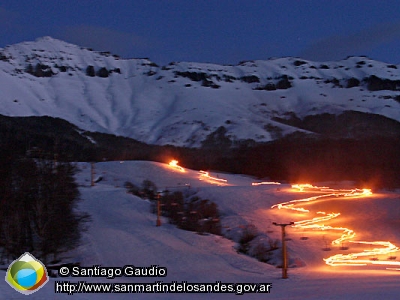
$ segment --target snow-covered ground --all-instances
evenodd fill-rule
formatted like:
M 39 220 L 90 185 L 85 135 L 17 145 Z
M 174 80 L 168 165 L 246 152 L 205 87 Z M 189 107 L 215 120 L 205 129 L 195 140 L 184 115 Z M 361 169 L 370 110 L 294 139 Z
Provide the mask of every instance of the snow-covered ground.
M 339 253 L 346 253 L 358 247 L 349 243 L 347 251 L 331 245 L 332 251 L 322 251 L 326 241 L 336 239 L 340 234 L 314 232 L 287 227 L 288 238 L 287 243 L 291 259 L 303 263 L 303 267 L 289 268 L 289 279 L 280 279 L 283 270 L 236 252 L 234 242 L 221 236 L 203 235 L 181 230 L 170 224 L 163 218 L 161 227 L 156 227 L 156 216 L 150 212 L 150 202 L 126 193 L 123 183 L 127 181 L 140 185 L 144 179 L 151 179 L 159 189 L 178 187 L 189 190 L 202 198 L 207 198 L 217 203 L 222 215 L 221 219 L 225 230 L 250 223 L 273 238 L 280 238 L 280 228 L 273 226 L 272 222 L 287 222 L 301 219 L 301 213 L 282 212 L 270 207 L 275 204 L 305 197 L 308 193 L 300 195 L 287 184 L 251 186 L 255 179 L 245 176 L 209 172 L 213 176 L 228 182 L 205 180 L 198 171 L 190 170 L 180 171 L 165 164 L 139 161 L 96 163 L 96 176 L 102 176 L 102 180 L 93 187 L 90 186 L 90 164 L 79 163 L 81 171 L 77 176 L 82 200 L 78 208 L 91 214 L 92 218 L 89 229 L 83 236 L 81 246 L 69 254 L 71 261 L 80 261 L 82 266 L 122 267 L 128 265 L 147 267 L 154 265 L 168 268 L 168 277 L 154 278 L 118 278 L 111 280 L 103 278 L 52 278 L 42 289 L 31 295 L 29 299 L 189 299 L 228 299 L 239 297 L 246 299 L 397 299 L 400 292 L 400 271 L 388 270 L 382 267 L 333 267 L 325 264 L 323 258 Z M 377 192 L 372 197 L 330 201 L 320 201 L 307 207 L 327 211 L 340 211 L 342 215 L 328 224 L 350 226 L 363 240 L 388 240 L 400 246 L 399 222 L 400 218 L 399 193 L 389 192 Z M 247 294 L 243 296 L 228 294 L 80 294 L 54 294 L 55 282 L 59 280 L 98 282 L 135 282 L 140 283 L 160 281 L 166 283 L 177 281 L 212 283 L 219 281 L 226 283 L 272 283 L 271 294 Z M 17 293 L 4 281 L 0 279 L 0 299 L 26 299 L 24 295 Z M 400 262 L 400 253 L 394 253 L 396 260 Z

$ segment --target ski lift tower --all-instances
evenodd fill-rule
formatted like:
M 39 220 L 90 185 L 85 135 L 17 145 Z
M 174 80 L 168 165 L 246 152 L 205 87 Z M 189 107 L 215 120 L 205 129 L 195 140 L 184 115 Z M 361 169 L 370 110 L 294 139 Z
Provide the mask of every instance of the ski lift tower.
M 286 223 L 288 224 L 281 223 L 279 224 L 275 222 L 271 223 L 276 226 L 281 226 L 282 232 L 282 274 L 282 278 L 284 279 L 288 278 L 287 271 L 288 266 L 287 253 L 285 237 L 286 236 L 285 227 L 289 225 L 293 225 L 294 223 L 295 222 Z

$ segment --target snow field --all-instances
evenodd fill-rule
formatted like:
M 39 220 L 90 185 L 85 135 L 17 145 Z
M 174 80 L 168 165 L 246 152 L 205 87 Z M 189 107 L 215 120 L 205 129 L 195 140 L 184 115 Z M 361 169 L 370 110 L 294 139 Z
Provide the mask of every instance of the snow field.
M 118 278 L 111 280 L 103 278 L 51 278 L 49 283 L 37 292 L 31 295 L 31 299 L 142 299 L 187 299 L 188 294 L 76 294 L 72 296 L 54 293 L 54 282 L 60 280 L 99 282 L 166 282 L 179 281 L 213 283 L 217 281 L 228 283 L 272 283 L 271 294 L 245 294 L 246 299 L 396 299 L 400 291 L 399 272 L 372 268 L 350 267 L 331 267 L 324 264 L 322 258 L 332 255 L 337 249 L 327 252 L 322 250 L 324 245 L 323 236 L 331 241 L 336 234 L 305 231 L 287 228 L 289 256 L 304 267 L 289 268 L 289 279 L 281 279 L 281 269 L 242 254 L 238 254 L 235 248 L 236 242 L 223 237 L 211 235 L 199 235 L 193 232 L 180 230 L 163 218 L 161 227 L 156 227 L 156 216 L 150 212 L 150 202 L 126 193 L 123 183 L 128 180 L 139 186 L 144 179 L 152 180 L 160 190 L 170 187 L 181 187 L 190 184 L 190 190 L 200 197 L 216 202 L 221 213 L 222 224 L 226 228 L 236 228 L 243 224 L 253 224 L 261 231 L 273 238 L 280 239 L 280 229 L 272 225 L 272 221 L 281 222 L 291 221 L 305 216 L 269 209 L 274 204 L 300 198 L 287 184 L 251 186 L 255 179 L 247 176 L 209 172 L 215 177 L 227 179 L 228 185 L 220 186 L 211 181 L 199 180 L 199 172 L 194 170 L 179 171 L 165 164 L 140 161 L 125 161 L 120 162 L 105 162 L 95 164 L 96 176 L 102 176 L 102 181 L 90 188 L 90 163 L 78 163 L 80 171 L 77 175 L 82 201 L 78 208 L 91 214 L 92 220 L 80 246 L 68 255 L 70 261 L 80 261 L 82 266 L 100 265 L 104 267 L 121 267 L 128 265 L 146 267 L 157 265 L 168 268 L 168 276 L 161 278 Z M 346 210 L 341 221 L 346 221 L 365 238 L 380 236 L 400 244 L 400 236 L 397 230 L 400 212 L 398 206 L 399 194 L 386 192 L 365 200 L 353 200 L 333 202 L 325 205 L 323 201 L 313 204 L 314 208 L 337 209 Z M 0 299 L 26 299 L 7 285 L 4 281 L 0 281 Z M 190 294 L 190 299 L 232 299 L 233 294 Z

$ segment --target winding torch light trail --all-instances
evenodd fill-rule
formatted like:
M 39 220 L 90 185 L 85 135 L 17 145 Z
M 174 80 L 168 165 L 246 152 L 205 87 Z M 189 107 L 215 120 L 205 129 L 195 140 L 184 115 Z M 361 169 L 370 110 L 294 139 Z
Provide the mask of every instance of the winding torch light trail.
M 365 241 L 353 241 L 356 234 L 353 230 L 345 227 L 337 227 L 321 224 L 321 222 L 325 222 L 338 217 L 341 213 L 328 213 L 321 211 L 316 212 L 324 216 L 294 222 L 293 227 L 304 229 L 341 231 L 342 235 L 338 238 L 332 241 L 332 245 L 339 245 L 345 241 L 356 244 L 361 244 L 380 247 L 360 252 L 347 254 L 338 254 L 324 259 L 325 263 L 332 266 L 360 266 L 373 265 L 400 266 L 400 262 L 391 260 L 378 260 L 373 258 L 378 255 L 385 255 L 400 251 L 398 247 L 387 241 L 375 241 L 371 242 Z M 349 197 L 356 198 L 366 197 L 372 195 L 371 189 L 353 189 L 349 190 L 343 189 L 334 189 L 327 187 L 320 187 L 309 184 L 297 184 L 291 186 L 300 192 L 307 191 L 311 191 L 325 193 L 317 196 L 294 200 L 273 205 L 271 208 L 286 209 L 308 214 L 309 210 L 295 206 L 299 204 L 332 197 L 341 198 Z M 392 270 L 400 270 L 400 268 L 386 268 Z M 369 257 L 371 259 L 364 259 Z

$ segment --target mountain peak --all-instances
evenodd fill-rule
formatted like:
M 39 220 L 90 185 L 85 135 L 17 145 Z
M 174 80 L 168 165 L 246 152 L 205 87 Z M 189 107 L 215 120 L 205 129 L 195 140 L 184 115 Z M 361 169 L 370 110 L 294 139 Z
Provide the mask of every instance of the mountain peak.
M 64 43 L 66 42 L 52 37 L 50 36 L 43 36 L 38 38 L 34 41 L 37 42 L 45 41 L 54 42 L 60 42 Z
M 26 41 L 11 45 L 6 46 L 5 49 L 16 48 L 23 48 L 28 51 L 33 51 L 42 50 L 49 51 L 57 49 L 55 48 L 68 47 L 75 47 L 79 48 L 77 45 L 71 44 L 59 39 L 54 38 L 50 36 L 45 36 L 37 38 L 33 41 Z

